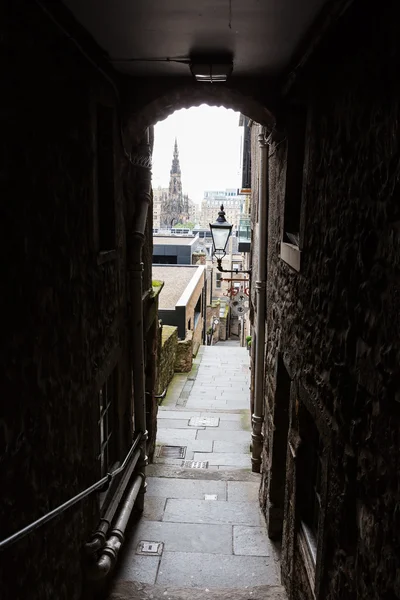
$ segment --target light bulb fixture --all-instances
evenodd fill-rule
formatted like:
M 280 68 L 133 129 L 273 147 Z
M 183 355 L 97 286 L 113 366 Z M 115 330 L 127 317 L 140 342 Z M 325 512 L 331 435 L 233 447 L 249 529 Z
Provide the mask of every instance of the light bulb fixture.
M 220 82 L 226 82 L 233 70 L 233 62 L 202 62 L 190 61 L 190 69 L 197 82 L 217 83 Z
M 222 260 L 226 255 L 226 249 L 232 229 L 232 225 L 227 222 L 225 217 L 224 206 L 221 204 L 217 219 L 215 223 L 209 224 L 213 243 L 213 255 L 217 261 L 217 267 L 218 271 L 226 273 L 245 273 L 250 274 L 252 270 L 225 270 L 222 266 Z

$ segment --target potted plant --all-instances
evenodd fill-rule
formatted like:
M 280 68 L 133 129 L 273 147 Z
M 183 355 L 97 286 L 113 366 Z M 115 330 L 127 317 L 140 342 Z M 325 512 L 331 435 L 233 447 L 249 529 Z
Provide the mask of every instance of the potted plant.
M 249 352 L 250 352 L 251 348 L 252 338 L 253 337 L 249 335 L 247 336 L 246 337 L 246 345 Z

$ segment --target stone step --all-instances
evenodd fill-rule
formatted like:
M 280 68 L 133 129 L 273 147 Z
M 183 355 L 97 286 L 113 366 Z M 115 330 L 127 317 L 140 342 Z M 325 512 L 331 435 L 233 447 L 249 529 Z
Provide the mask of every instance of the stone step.
M 175 478 L 205 480 L 238 481 L 256 481 L 260 482 L 260 475 L 256 473 L 251 473 L 251 467 L 244 469 L 240 469 L 236 468 L 232 469 L 227 468 L 223 468 L 217 471 L 206 469 L 190 469 L 157 463 L 153 463 L 147 467 L 146 471 L 147 477 Z
M 188 588 L 179 588 L 120 581 L 113 587 L 107 600 L 287 600 L 286 592 L 282 586 L 261 586 L 242 588 L 209 588 L 205 587 L 199 588 L 192 587 Z

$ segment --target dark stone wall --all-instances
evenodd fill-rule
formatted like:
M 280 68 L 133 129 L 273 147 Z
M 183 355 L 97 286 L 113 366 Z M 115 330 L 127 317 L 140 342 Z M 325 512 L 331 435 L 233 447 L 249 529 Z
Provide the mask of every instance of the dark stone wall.
M 173 326 L 163 325 L 161 331 L 160 358 L 158 372 L 157 393 L 160 394 L 167 388 L 174 375 L 174 366 L 176 355 L 176 350 L 178 342 L 177 328 Z
M 131 399 L 131 366 L 126 267 L 126 230 L 135 200 L 135 169 L 128 169 L 120 145 L 117 98 L 110 84 L 90 65 L 34 2 L 7 2 L 0 39 L 7 61 L 2 73 L 1 116 L 1 169 L 2 313 L 0 439 L 0 535 L 2 540 L 99 480 L 99 388 L 118 362 L 118 454 L 122 459 L 132 439 Z M 85 593 L 82 547 L 100 517 L 96 494 L 5 551 L 0 556 L 1 600 L 78 599 Z M 99 255 L 95 193 L 95 105 L 99 100 L 114 110 L 115 248 L 110 254 Z M 148 287 L 151 275 L 147 264 L 146 279 Z M 151 248 L 144 254 L 151 257 Z M 97 59 L 95 47 L 92 54 Z
M 269 519 L 274 517 L 270 504 L 275 491 L 273 452 L 276 403 L 283 400 L 277 385 L 277 364 L 280 356 L 292 382 L 288 402 L 290 419 L 286 469 L 285 521 L 283 535 L 283 577 L 292 599 L 312 599 L 311 582 L 300 546 L 298 504 L 295 498 L 303 483 L 297 473 L 303 443 L 298 418 L 306 410 L 316 425 L 322 442 L 322 485 L 315 586 L 316 597 L 326 600 L 351 599 L 390 600 L 400 597 L 399 562 L 400 551 L 399 488 L 400 374 L 399 370 L 400 252 L 400 152 L 399 144 L 400 92 L 399 78 L 400 46 L 398 33 L 399 7 L 395 2 L 386 2 L 384 11 L 357 1 L 317 51 L 306 72 L 301 75 L 289 101 L 282 105 L 282 130 L 295 102 L 308 109 L 300 234 L 301 262 L 300 273 L 294 270 L 280 258 L 285 198 L 287 154 L 290 149 L 290 138 L 270 147 L 270 204 L 268 254 L 267 321 L 268 325 L 265 440 L 262 504 Z

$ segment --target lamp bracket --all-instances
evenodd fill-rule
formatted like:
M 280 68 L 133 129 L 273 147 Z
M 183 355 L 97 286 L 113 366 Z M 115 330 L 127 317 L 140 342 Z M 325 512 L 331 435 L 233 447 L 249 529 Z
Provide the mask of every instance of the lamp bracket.
M 222 267 L 222 260 L 221 258 L 217 258 L 217 267 L 218 271 L 225 273 L 231 273 L 238 274 L 240 273 L 251 274 L 251 269 L 247 270 L 241 270 L 237 269 L 231 270 L 227 270 Z

